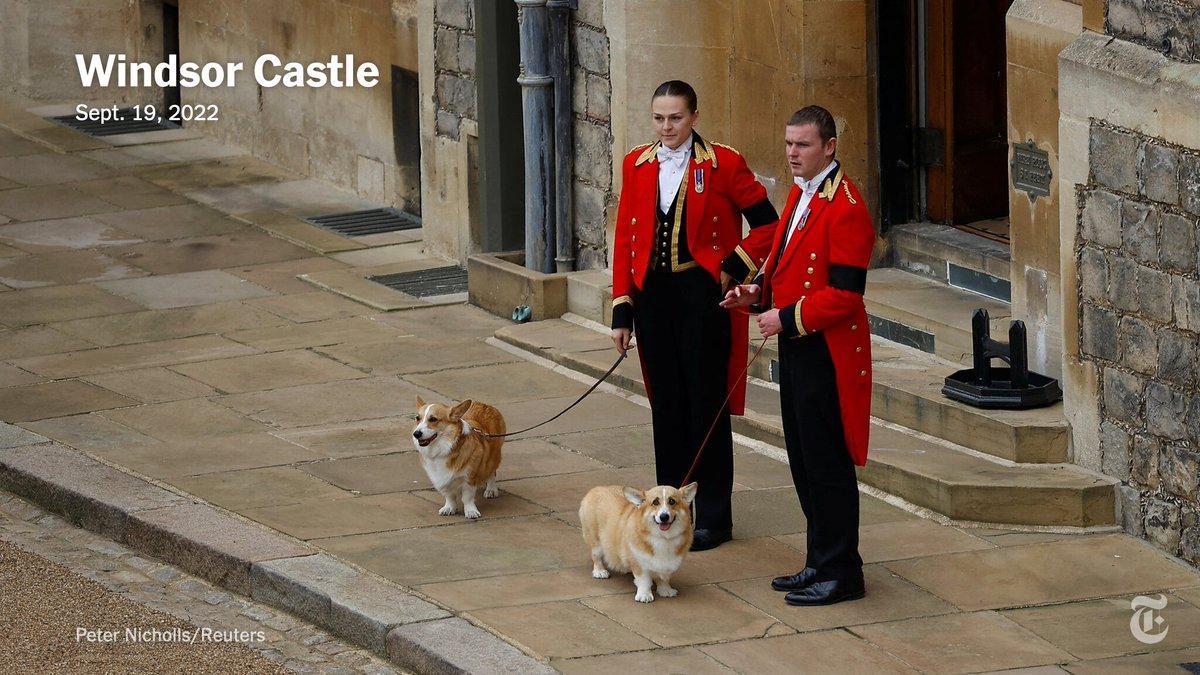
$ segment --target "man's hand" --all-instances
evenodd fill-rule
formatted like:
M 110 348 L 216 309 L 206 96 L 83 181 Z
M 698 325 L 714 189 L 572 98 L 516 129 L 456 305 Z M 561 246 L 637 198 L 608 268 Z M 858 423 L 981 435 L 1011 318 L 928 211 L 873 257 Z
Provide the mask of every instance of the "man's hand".
M 778 309 L 772 309 L 759 315 L 756 319 L 761 333 L 762 337 L 767 338 L 782 332 L 782 326 L 779 315 Z
M 631 343 L 632 330 L 628 328 L 616 328 L 612 330 L 611 335 L 617 350 L 622 356 L 626 355 Z
M 747 307 L 757 302 L 761 292 L 760 286 L 755 284 L 737 285 L 727 291 L 723 300 L 719 303 L 721 307 L 728 309 Z

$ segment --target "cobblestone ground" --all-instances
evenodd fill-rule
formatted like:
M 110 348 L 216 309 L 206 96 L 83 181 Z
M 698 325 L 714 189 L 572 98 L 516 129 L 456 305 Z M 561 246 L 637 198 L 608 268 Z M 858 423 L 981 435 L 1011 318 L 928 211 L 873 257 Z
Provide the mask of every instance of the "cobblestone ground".
M 316 627 L 242 597 L 223 591 L 174 567 L 141 556 L 112 541 L 76 527 L 58 517 L 9 494 L 0 491 L 0 673 L 96 673 L 159 672 L 276 674 L 289 672 L 386 674 L 400 672 L 374 655 L 338 641 Z M 261 641 L 230 642 L 202 640 L 192 643 L 174 640 L 176 634 L 233 636 L 234 632 L 261 633 Z M 125 628 L 162 631 L 168 638 L 151 643 L 126 640 Z M 116 631 L 115 642 L 101 643 L 75 639 L 79 629 Z

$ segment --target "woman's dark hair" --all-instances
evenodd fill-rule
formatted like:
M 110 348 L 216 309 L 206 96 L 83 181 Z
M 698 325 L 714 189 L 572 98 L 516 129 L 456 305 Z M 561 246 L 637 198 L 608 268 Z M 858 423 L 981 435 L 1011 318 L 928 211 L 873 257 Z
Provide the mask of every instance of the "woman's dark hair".
M 679 96 L 685 98 L 690 112 L 695 113 L 698 108 L 698 102 L 697 95 L 693 87 L 689 84 L 680 80 L 671 80 L 665 82 L 658 86 L 653 95 L 652 100 L 664 96 Z
M 830 112 L 821 106 L 811 105 L 795 111 L 786 126 L 803 126 L 809 124 L 815 125 L 823 143 L 827 142 L 837 135 L 835 122 Z

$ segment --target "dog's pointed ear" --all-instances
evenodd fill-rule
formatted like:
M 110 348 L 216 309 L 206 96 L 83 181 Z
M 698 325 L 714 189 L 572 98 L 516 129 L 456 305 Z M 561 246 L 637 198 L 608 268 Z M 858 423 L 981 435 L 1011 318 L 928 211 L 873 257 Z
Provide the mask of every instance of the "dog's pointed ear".
M 696 495 L 698 487 L 698 482 L 693 482 L 680 489 L 680 493 L 685 503 L 692 504 Z
M 424 408 L 426 404 L 422 397 L 418 393 L 416 396 L 416 408 L 418 413 Z
M 471 406 L 473 402 L 471 399 L 467 399 L 452 408 L 449 415 L 449 419 L 456 421 L 460 420 Z
M 634 505 L 640 507 L 645 501 L 644 493 L 642 491 L 632 487 L 623 487 L 623 493 L 626 499 Z

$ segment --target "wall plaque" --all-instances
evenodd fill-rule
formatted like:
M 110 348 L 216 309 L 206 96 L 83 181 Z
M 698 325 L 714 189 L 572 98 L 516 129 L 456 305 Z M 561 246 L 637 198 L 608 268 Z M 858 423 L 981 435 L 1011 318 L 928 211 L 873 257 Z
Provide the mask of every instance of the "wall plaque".
M 1013 183 L 1015 188 L 1027 192 L 1032 202 L 1039 196 L 1049 196 L 1050 192 L 1049 187 L 1052 176 L 1047 152 L 1038 148 L 1032 141 L 1013 144 L 1013 155 L 1011 166 Z

